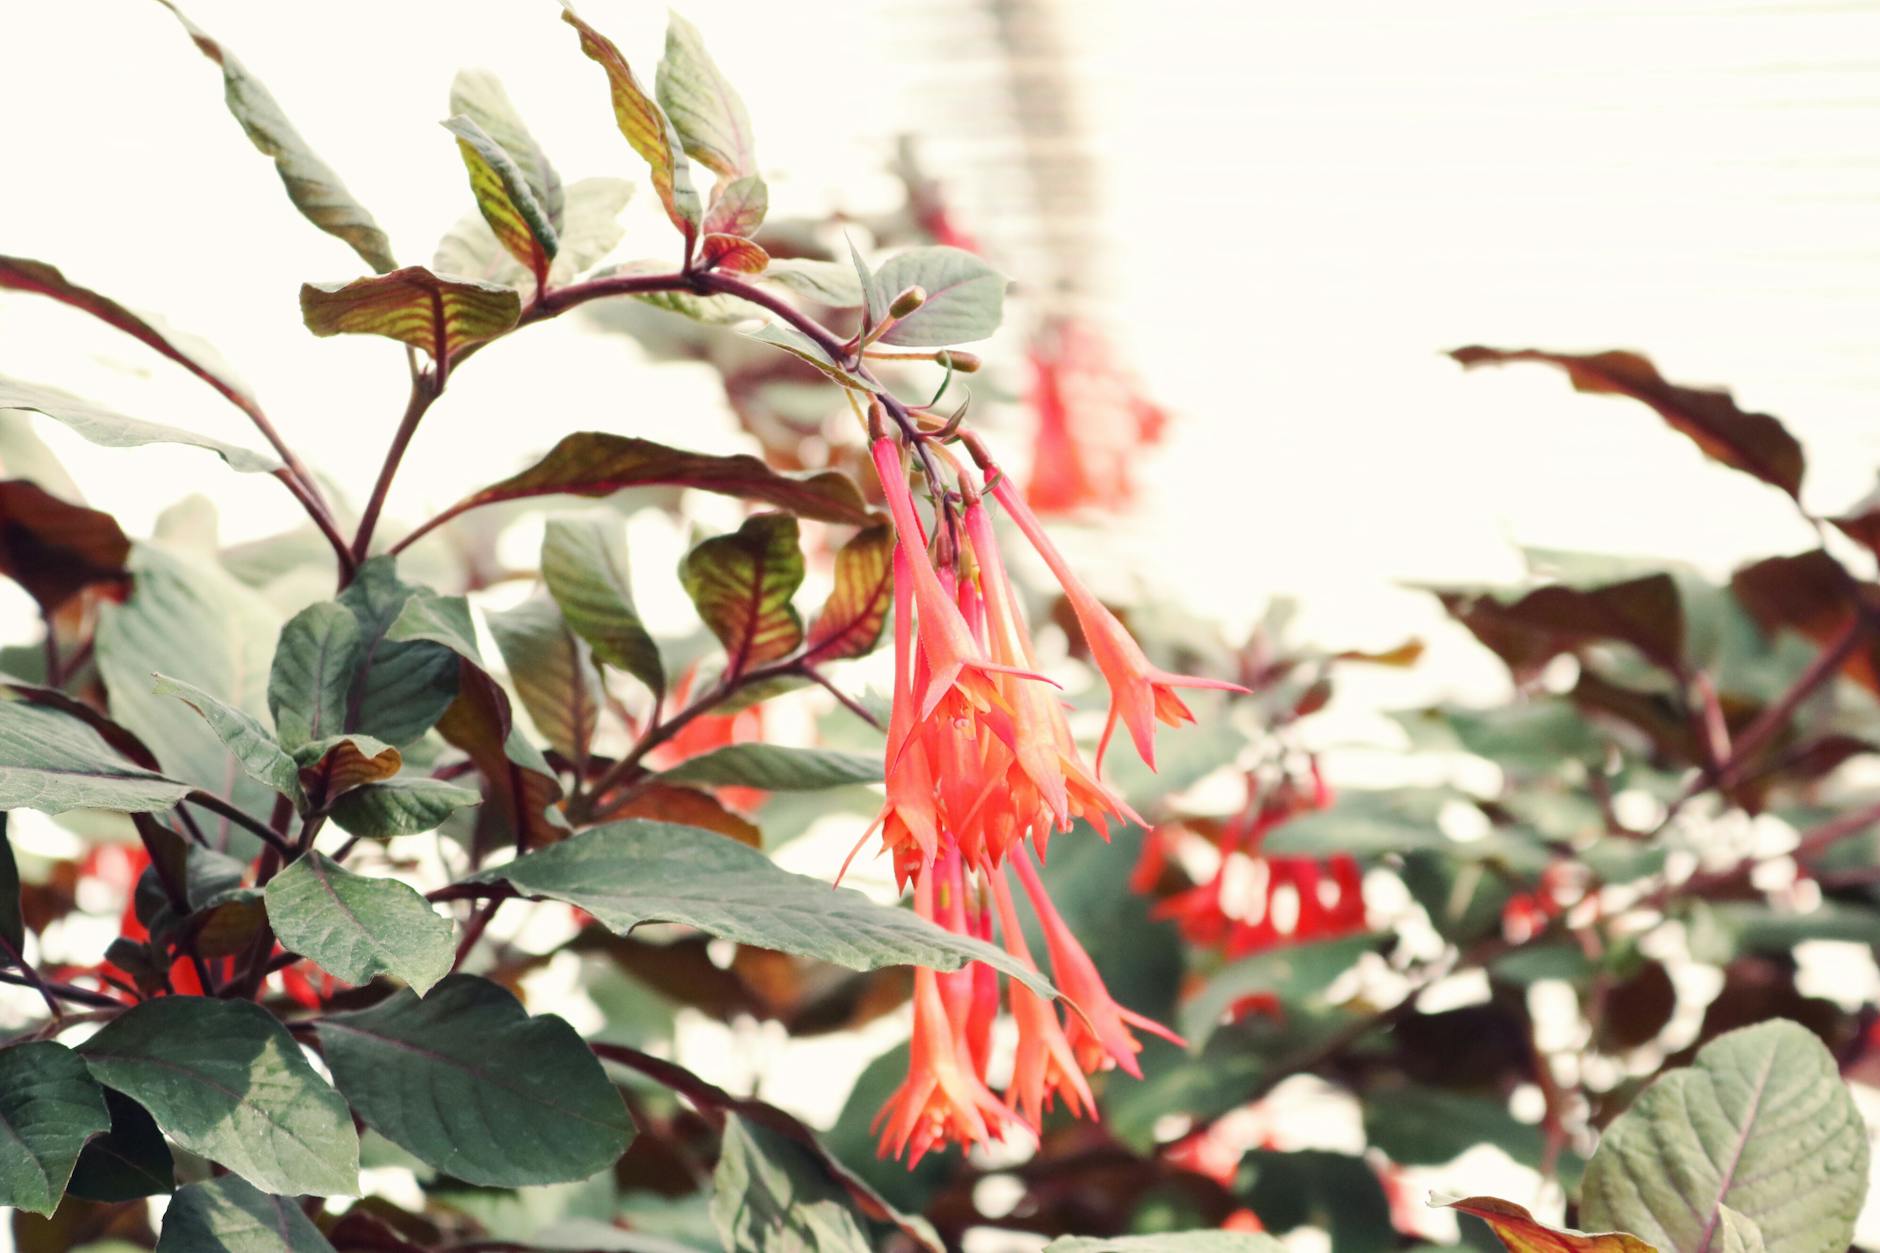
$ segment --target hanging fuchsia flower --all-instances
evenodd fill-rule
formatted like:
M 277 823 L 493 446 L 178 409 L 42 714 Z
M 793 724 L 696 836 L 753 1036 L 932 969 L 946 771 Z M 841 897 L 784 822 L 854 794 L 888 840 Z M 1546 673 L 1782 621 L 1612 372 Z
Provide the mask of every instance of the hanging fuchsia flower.
M 1111 689 L 1110 714 L 1097 753 L 1098 768 L 1118 719 L 1126 726 L 1144 763 L 1154 769 L 1154 727 L 1158 720 L 1171 726 L 1194 722 L 1194 715 L 1174 691 L 1179 687 L 1247 692 L 1245 687 L 1225 681 L 1177 674 L 1155 667 L 1115 615 L 1090 592 L 1072 570 L 1009 479 L 1000 473 L 990 472 L 988 486 L 1045 562 L 1061 586 L 1077 618 L 1094 661 Z
M 1107 835 L 1111 822 L 1142 821 L 1084 759 L 1053 686 L 1038 674 L 1035 650 L 986 508 L 963 483 L 963 509 L 942 499 L 931 552 L 895 439 L 883 437 L 871 449 L 898 537 L 893 558 L 895 678 L 886 749 L 884 805 L 857 850 L 877 833 L 901 883 L 913 885 L 917 913 L 951 932 L 1001 944 L 1009 955 L 1035 970 L 1005 868 L 1012 867 L 1042 928 L 1062 1007 L 1013 981 L 1005 1000 L 1017 1029 L 1016 1054 L 1002 1103 L 987 1086 L 999 997 L 997 974 L 982 962 L 953 973 L 916 972 L 910 1072 L 878 1119 L 881 1152 L 914 1160 L 947 1143 L 978 1144 L 1003 1137 L 1007 1122 L 1038 1129 L 1046 1110 L 1059 1103 L 1076 1117 L 1095 1113 L 1088 1074 L 1115 1068 L 1139 1077 L 1140 1030 L 1179 1040 L 1163 1027 L 1115 1003 L 1089 955 L 1050 900 L 1032 857 L 1043 860 L 1052 834 L 1070 831 L 1080 818 Z M 1165 721 L 1184 706 L 1151 690 L 1155 684 L 1213 685 L 1154 670 L 1116 624 L 1117 641 L 1097 640 L 1115 706 L 1128 705 L 1132 734 L 1137 727 L 1134 703 L 1158 700 Z M 1082 589 L 1093 640 L 1113 620 Z M 1054 548 L 1046 556 L 1070 587 Z

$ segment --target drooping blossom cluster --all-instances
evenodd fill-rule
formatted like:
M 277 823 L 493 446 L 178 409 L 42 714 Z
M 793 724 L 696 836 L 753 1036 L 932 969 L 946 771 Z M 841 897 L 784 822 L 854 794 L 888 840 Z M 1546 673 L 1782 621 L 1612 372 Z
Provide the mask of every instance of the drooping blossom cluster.
M 981 491 L 960 478 L 961 509 L 942 501 L 931 532 L 920 519 L 898 441 L 883 435 L 870 449 L 899 538 L 894 556 L 894 693 L 886 746 L 886 803 L 863 843 L 877 835 L 921 917 L 955 932 L 999 944 L 1019 963 L 1038 968 L 1022 929 L 1013 879 L 1040 924 L 1061 1007 L 1013 980 L 1004 997 L 1019 1036 L 1012 1074 L 1001 1099 L 987 1085 L 992 1027 L 1001 1005 L 998 976 L 981 962 L 952 973 L 916 970 L 910 1074 L 877 1119 L 882 1153 L 917 1160 L 934 1147 L 997 1140 L 1014 1123 L 1037 1130 L 1046 1110 L 1059 1101 L 1075 1116 L 1093 1111 L 1086 1075 L 1114 1067 L 1139 1077 L 1140 1030 L 1174 1038 L 1166 1029 L 1114 1002 L 1087 952 L 1050 900 L 1038 870 L 1053 836 L 1083 820 L 1107 836 L 1111 822 L 1142 822 L 1117 793 L 1086 760 L 1074 740 L 1056 686 L 1040 673 L 1022 608 L 1006 571 L 982 490 L 1005 508 L 1063 586 L 1112 696 L 1103 744 L 1120 721 L 1151 766 L 1155 721 L 1176 725 L 1194 718 L 1174 689 L 1235 685 L 1168 673 L 1152 665 L 1115 616 L 1083 587 L 1008 480 L 989 464 Z
M 1168 875 L 1171 856 L 1183 841 L 1201 839 L 1212 846 L 1217 861 L 1209 877 L 1163 896 L 1152 908 L 1152 917 L 1174 920 L 1190 944 L 1217 949 L 1232 958 L 1286 945 L 1333 938 L 1362 931 L 1367 926 L 1361 869 L 1349 853 L 1326 857 L 1266 855 L 1261 848 L 1267 833 L 1299 814 L 1327 809 L 1334 801 L 1315 760 L 1303 780 L 1287 773 L 1266 784 L 1258 774 L 1248 775 L 1248 804 L 1243 811 L 1225 820 L 1181 820 L 1160 825 L 1150 833 L 1130 882 L 1138 893 L 1153 893 Z

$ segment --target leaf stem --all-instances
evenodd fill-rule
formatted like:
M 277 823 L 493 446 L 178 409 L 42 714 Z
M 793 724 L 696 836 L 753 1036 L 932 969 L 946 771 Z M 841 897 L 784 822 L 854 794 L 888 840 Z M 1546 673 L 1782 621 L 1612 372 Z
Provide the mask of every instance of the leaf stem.
M 291 860 L 296 851 L 283 835 L 222 798 L 206 791 L 198 790 L 190 793 L 186 799 L 207 809 L 245 828 L 257 836 L 284 858 Z
M 420 371 L 414 374 L 407 406 L 381 466 L 380 472 L 362 516 L 349 552 L 354 567 L 364 562 L 369 554 L 371 541 L 395 475 L 420 422 L 441 392 L 442 376 Z M 350 571 L 342 574 L 342 584 L 350 581 Z

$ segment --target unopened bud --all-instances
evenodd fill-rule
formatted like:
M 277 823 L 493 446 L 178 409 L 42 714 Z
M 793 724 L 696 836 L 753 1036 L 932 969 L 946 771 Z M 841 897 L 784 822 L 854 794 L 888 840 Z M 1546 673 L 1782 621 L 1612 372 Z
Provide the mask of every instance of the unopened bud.
M 921 307 L 927 298 L 924 288 L 917 285 L 908 288 L 901 292 L 890 305 L 888 311 L 889 316 L 898 319 L 907 317 Z
M 960 373 L 975 373 L 981 368 L 981 359 L 972 353 L 956 350 L 943 350 L 935 356 L 936 363 Z

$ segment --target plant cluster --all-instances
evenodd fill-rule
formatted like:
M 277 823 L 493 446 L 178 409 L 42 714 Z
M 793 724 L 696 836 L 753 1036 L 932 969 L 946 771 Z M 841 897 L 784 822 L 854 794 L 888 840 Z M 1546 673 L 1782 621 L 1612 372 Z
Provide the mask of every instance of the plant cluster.
M 1091 326 L 1047 318 L 1029 349 L 1036 463 L 1017 479 L 967 413 L 974 344 L 998 330 L 1008 289 L 905 155 L 906 210 L 866 225 L 883 258 L 824 224 L 772 220 L 745 105 L 676 15 L 650 92 L 604 33 L 563 13 L 676 235 L 677 262 L 613 262 L 626 183 L 562 180 L 492 74 L 459 75 L 448 121 L 476 206 L 425 266 L 409 265 L 233 53 L 177 13 L 295 206 L 372 272 L 300 290 L 308 330 L 397 340 L 411 387 L 372 492 L 356 511 L 300 460 L 261 404 L 206 348 L 40 261 L 0 256 L 0 288 L 75 306 L 191 373 L 250 419 L 269 454 L 124 415 L 44 384 L 0 380 L 0 567 L 42 610 L 44 640 L 0 651 L 0 978 L 37 999 L 0 1049 L 0 1188 L 21 1250 L 946 1250 L 987 1226 L 1043 1236 L 1051 1253 L 1276 1249 L 1273 1233 L 1323 1227 L 1338 1250 L 1403 1249 L 1428 1236 L 1410 1175 L 1486 1143 L 1531 1169 L 1588 1236 L 1489 1195 L 1459 1199 L 1464 1239 L 1521 1249 L 1809 1251 L 1847 1247 L 1866 1187 L 1868 1143 L 1846 1083 L 1874 1066 L 1872 1004 L 1811 994 L 1798 944 L 1880 940 L 1880 803 L 1859 791 L 1880 692 L 1877 585 L 1850 567 L 1880 550 L 1880 506 L 1822 520 L 1820 549 L 1752 563 L 1719 587 L 1694 572 L 1537 553 L 1533 588 L 1436 592 L 1514 679 L 1507 705 L 1404 714 L 1405 753 L 1421 762 L 1494 764 L 1495 783 L 1335 790 L 1306 730 L 1346 666 L 1412 666 L 1421 650 L 1321 653 L 1286 641 L 1279 615 L 1236 650 L 1168 613 L 1119 611 L 1090 589 L 1040 517 L 1121 507 L 1163 419 Z M 569 432 L 535 463 L 385 542 L 387 497 L 416 430 L 475 355 L 577 309 L 660 356 L 708 362 L 761 455 L 712 456 L 608 431 Z M 20 415 L 31 412 L 108 448 L 180 442 L 279 481 L 307 516 L 299 532 L 239 548 L 130 538 L 68 478 Z M 674 1056 L 677 1015 L 776 1022 L 797 1038 L 853 1030 L 907 1006 L 912 1037 L 866 1066 L 833 1127 L 707 1082 Z M 1642 357 L 1470 349 L 1463 366 L 1532 361 L 1650 407 L 1712 457 L 1801 501 L 1802 450 L 1775 419 L 1662 379 Z M 623 514 L 674 505 L 682 488 L 748 503 L 741 526 L 692 544 L 676 574 L 702 625 L 696 640 L 656 639 L 636 607 Z M 856 855 L 884 856 L 911 910 L 782 869 L 768 852 L 827 816 L 852 820 Z M 1313 1082 L 1361 1115 L 1361 1142 L 1337 1147 L 1251 1122 L 1293 1081 Z M 568 495 L 609 504 L 547 518 L 536 569 L 502 570 L 483 522 Z M 571 961 L 600 1028 L 525 1007 L 524 983 Z M 813 747 L 775 734 L 767 712 L 786 700 L 815 714 Z M 23 836 L 21 809 L 58 817 L 76 856 Z M 116 927 L 99 952 L 67 952 L 100 899 Z M 1701 1006 L 1672 977 L 1697 964 L 1721 971 L 1720 991 Z M 1197 801 L 1210 777 L 1245 787 L 1224 813 Z M 284 575 L 317 563 L 335 575 L 329 598 Z M 856 682 L 885 637 L 885 696 Z M 1425 997 L 1470 977 L 1481 994 L 1443 1009 Z M 497 609 L 486 593 L 520 576 L 532 595 Z M 797 604 L 812 571 L 829 589 L 808 615 Z

